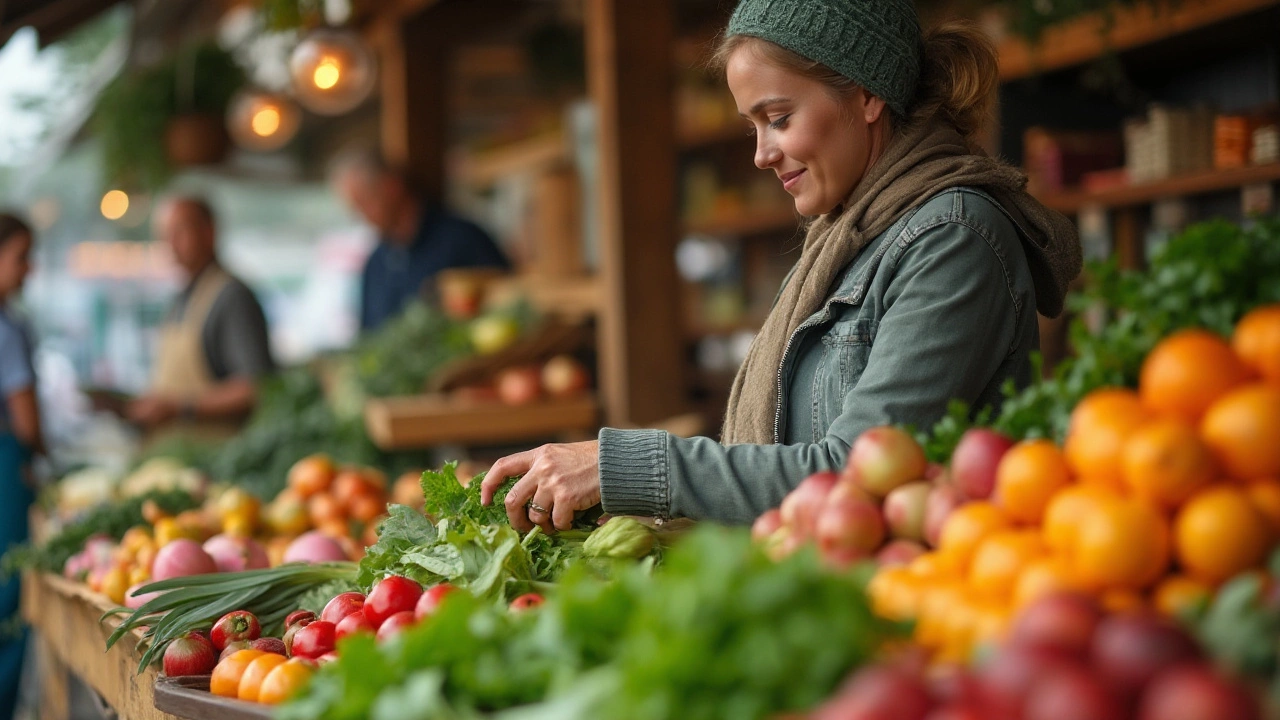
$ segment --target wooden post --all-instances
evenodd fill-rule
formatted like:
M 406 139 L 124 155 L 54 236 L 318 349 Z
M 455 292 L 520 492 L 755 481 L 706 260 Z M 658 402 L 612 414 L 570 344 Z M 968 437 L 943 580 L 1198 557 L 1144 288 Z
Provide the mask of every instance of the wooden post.
M 382 151 L 387 161 L 403 167 L 427 200 L 438 202 L 444 198 L 446 163 L 447 44 L 443 38 L 449 27 L 436 16 L 444 12 L 437 6 L 431 6 L 414 14 L 387 28 L 379 39 L 381 62 L 380 74 L 382 107 L 381 118 Z
M 565 166 L 550 169 L 540 174 L 534 181 L 531 225 L 532 247 L 536 272 L 541 278 L 579 278 L 583 273 L 580 189 L 577 174 L 572 167 Z
M 585 16 L 588 87 L 597 115 L 599 151 L 599 209 L 600 268 L 604 292 L 600 323 L 600 384 L 608 423 L 650 424 L 682 412 L 686 396 L 675 250 L 677 235 L 675 128 L 672 60 L 673 22 L 672 0 L 585 0 Z
M 1132 207 L 1116 208 L 1113 224 L 1113 233 L 1115 253 L 1121 268 L 1135 270 L 1142 269 L 1145 265 L 1145 250 L 1143 245 L 1142 226 L 1138 209 Z

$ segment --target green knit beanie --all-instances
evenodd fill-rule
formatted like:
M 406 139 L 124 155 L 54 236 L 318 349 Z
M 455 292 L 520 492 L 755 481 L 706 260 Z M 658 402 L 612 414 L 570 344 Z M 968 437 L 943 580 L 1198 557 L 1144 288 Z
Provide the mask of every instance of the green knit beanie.
M 726 34 L 752 36 L 772 42 L 813 61 L 820 63 L 856 82 L 887 103 L 899 116 L 905 116 L 916 89 L 920 66 L 921 32 L 912 0 L 741 0 L 730 20 Z

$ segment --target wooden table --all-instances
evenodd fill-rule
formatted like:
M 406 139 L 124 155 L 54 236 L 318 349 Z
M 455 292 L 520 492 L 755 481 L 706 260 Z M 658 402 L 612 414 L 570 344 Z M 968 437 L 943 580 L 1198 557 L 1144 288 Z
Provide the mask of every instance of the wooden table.
M 74 673 L 100 694 L 123 720 L 176 720 L 175 716 L 158 711 L 153 702 L 153 689 L 159 673 L 158 667 L 149 667 L 140 675 L 136 674 L 140 654 L 134 648 L 135 636 L 124 638 L 109 651 L 105 650 L 107 638 L 120 621 L 119 617 L 100 622 L 101 615 L 116 606 L 104 597 L 91 591 L 87 586 L 50 574 L 26 572 L 22 584 L 22 615 L 35 631 L 41 647 L 41 692 L 38 713 L 39 720 L 66 720 L 70 717 L 68 697 L 68 672 Z

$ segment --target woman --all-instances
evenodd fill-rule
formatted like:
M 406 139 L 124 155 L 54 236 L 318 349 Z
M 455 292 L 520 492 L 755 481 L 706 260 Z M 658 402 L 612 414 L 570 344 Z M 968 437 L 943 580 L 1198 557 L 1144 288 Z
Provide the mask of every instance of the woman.
M 978 31 L 962 23 L 941 27 L 922 37 L 911 0 L 742 0 L 734 12 L 717 56 L 737 105 L 756 136 L 755 164 L 776 174 L 801 214 L 811 217 L 802 251 L 734 382 L 720 444 L 706 438 L 680 439 L 659 431 L 602 430 L 596 442 L 548 446 L 502 459 L 493 466 L 482 488 L 487 501 L 505 476 L 524 475 L 506 497 L 506 510 L 516 528 L 567 529 L 577 511 L 602 501 L 606 513 L 750 522 L 812 472 L 842 468 L 853 439 L 869 427 L 884 424 L 932 425 L 955 397 L 977 407 L 999 403 L 1001 384 L 1030 382 L 1029 354 L 1038 347 L 1036 312 L 1059 315 L 1067 285 L 1081 270 L 1080 246 L 1072 224 L 1026 195 L 1024 175 L 984 154 L 973 140 L 986 120 L 998 80 L 994 48 Z
M 0 213 L 0 389 L 4 401 L 0 403 L 0 554 L 11 545 L 25 542 L 28 531 L 28 509 L 34 500 L 26 472 L 27 461 L 33 452 L 42 453 L 44 449 L 37 403 L 30 336 L 12 310 L 11 301 L 19 293 L 30 270 L 30 255 L 33 239 L 31 231 L 23 221 L 12 215 Z M 24 647 L 23 638 L 0 638 L 0 718 L 11 718 L 16 706 Z M 19 584 L 16 577 L 0 583 L 0 621 L 7 620 L 19 611 Z

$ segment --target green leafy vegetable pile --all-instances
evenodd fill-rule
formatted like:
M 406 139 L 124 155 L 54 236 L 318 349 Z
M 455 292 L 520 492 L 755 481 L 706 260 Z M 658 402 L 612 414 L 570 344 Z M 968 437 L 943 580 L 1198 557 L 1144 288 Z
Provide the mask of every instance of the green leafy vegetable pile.
M 868 660 L 881 644 L 905 630 L 872 615 L 865 593 L 864 572 L 835 574 L 821 567 L 814 553 L 803 552 L 775 564 L 750 542 L 747 531 L 703 526 L 691 532 L 666 558 L 658 571 L 634 565 L 605 581 L 580 564 L 567 571 L 539 610 L 517 614 L 463 594 L 452 595 L 433 618 L 380 646 L 371 639 L 354 638 L 342 644 L 339 660 L 324 667 L 301 697 L 281 709 L 280 718 L 399 720 L 490 717 L 505 720 L 544 718 L 688 719 L 749 719 L 811 708 L 825 698 L 851 669 Z
M 0 574 L 10 574 L 25 569 L 60 573 L 69 558 L 81 550 L 89 538 L 96 535 L 104 535 L 118 541 L 130 527 L 143 524 L 142 506 L 149 501 L 154 501 L 161 510 L 172 515 L 197 507 L 200 502 L 188 492 L 181 490 L 154 491 L 118 502 L 96 507 L 39 546 L 19 545 L 9 550 L 0 561 Z
M 971 417 L 967 407 L 956 405 L 930 432 L 920 436 L 931 460 L 946 461 L 963 431 L 970 425 L 989 425 L 1014 438 L 1044 437 L 1063 440 L 1072 408 L 1089 392 L 1103 386 L 1136 386 L 1142 361 L 1160 339 L 1181 328 L 1204 327 L 1229 338 L 1235 323 L 1249 310 L 1260 305 L 1280 301 L 1280 218 L 1271 218 L 1243 227 L 1221 220 L 1192 225 L 1153 252 L 1146 270 L 1121 270 L 1115 259 L 1089 265 L 1085 290 L 1068 297 L 1069 308 L 1081 314 L 1073 322 L 1069 333 L 1074 355 L 1059 364 L 1051 378 L 1039 381 L 1020 391 L 1009 382 L 999 413 Z

